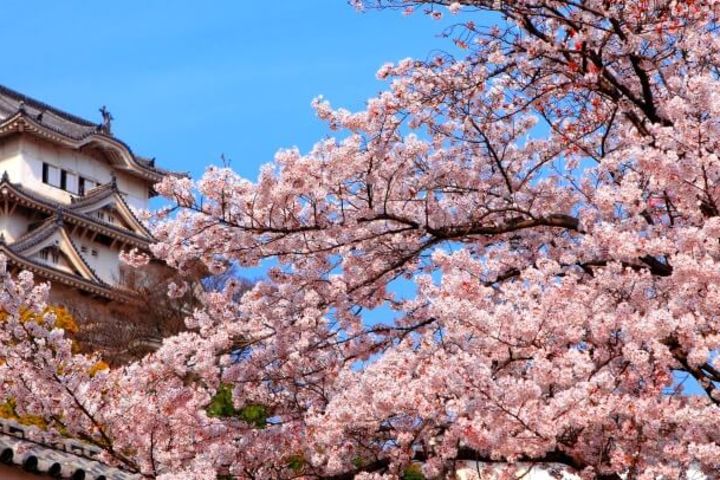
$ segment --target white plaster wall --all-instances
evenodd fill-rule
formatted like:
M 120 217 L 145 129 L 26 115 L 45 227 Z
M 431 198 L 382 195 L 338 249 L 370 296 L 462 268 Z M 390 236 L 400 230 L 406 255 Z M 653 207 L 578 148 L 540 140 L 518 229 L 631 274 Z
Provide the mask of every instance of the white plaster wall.
M 29 218 L 24 215 L 15 212 L 10 215 L 0 215 L 0 232 L 4 235 L 6 243 L 10 243 L 26 233 L 31 222 Z
M 111 181 L 113 169 L 109 161 L 85 153 L 62 147 L 25 135 L 0 141 L 0 175 L 6 170 L 11 181 L 63 204 L 69 204 L 72 196 L 70 192 L 42 183 L 42 164 L 46 163 L 82 176 L 101 184 Z M 103 280 L 111 284 L 116 284 L 119 278 L 119 249 L 115 249 L 74 236 L 73 240 L 78 248 L 85 244 L 89 251 L 82 256 Z M 116 169 L 115 173 L 119 190 L 125 194 L 127 203 L 135 208 L 148 208 L 148 194 L 150 183 Z M 5 216 L 0 215 L 0 232 L 4 233 L 7 242 L 11 242 L 26 233 L 30 220 L 19 215 Z M 94 248 L 98 253 L 97 257 L 93 257 L 90 252 Z
M 118 188 L 121 192 L 125 194 L 125 199 L 130 206 L 139 209 L 144 209 L 148 208 L 148 202 L 149 198 L 148 193 L 151 186 L 149 182 L 145 182 L 124 172 L 117 172 L 116 176 Z
M 21 142 L 19 137 L 0 142 L 0 176 L 4 172 L 8 173 L 10 179 L 17 182 L 22 176 L 23 169 L 22 168 L 23 162 L 21 152 Z
M 112 170 L 108 164 L 83 153 L 44 142 L 39 141 L 32 137 L 24 136 L 21 142 L 21 155 L 25 164 L 22 178 L 18 180 L 10 179 L 14 181 L 20 181 L 23 185 L 55 200 L 66 204 L 70 202 L 71 194 L 61 189 L 42 183 L 42 164 L 47 163 L 53 166 L 73 172 L 100 183 L 110 182 Z
M 85 153 L 47 143 L 30 136 L 23 136 L 0 143 L 0 174 L 6 169 L 12 182 L 20 183 L 25 187 L 67 205 L 72 197 L 70 193 L 42 182 L 42 164 L 46 163 L 92 180 L 100 184 L 111 182 L 113 168 L 109 161 L 94 157 Z M 147 208 L 150 183 L 123 172 L 115 170 L 119 190 L 124 193 L 129 204 L 136 208 Z
M 66 260 L 61 252 L 59 255 L 58 262 L 54 262 L 50 256 L 48 259 L 43 259 L 39 252 L 32 257 L 36 262 L 47 265 L 51 267 L 71 274 L 75 274 L 74 270 L 67 259 Z
M 71 237 L 80 254 L 101 279 L 109 284 L 114 285 L 118 283 L 120 267 L 119 252 L 119 248 L 112 249 L 104 245 L 91 241 L 87 238 L 82 238 L 78 235 L 72 235 Z M 93 249 L 98 252 L 97 258 L 90 254 Z M 87 253 L 82 253 L 81 249 L 82 245 L 87 247 Z

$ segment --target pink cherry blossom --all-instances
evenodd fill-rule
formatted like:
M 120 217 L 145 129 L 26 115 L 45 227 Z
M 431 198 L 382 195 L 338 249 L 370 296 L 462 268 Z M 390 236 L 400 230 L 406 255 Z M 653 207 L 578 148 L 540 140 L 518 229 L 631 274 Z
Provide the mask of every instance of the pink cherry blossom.
M 388 88 L 355 113 L 318 98 L 312 107 L 338 137 L 321 140 L 308 152 L 282 149 L 253 182 L 225 168 L 210 167 L 199 181 L 167 177 L 156 189 L 172 203 L 150 221 L 157 241 L 152 253 L 179 271 L 174 291 L 184 288 L 182 274 L 201 263 L 213 274 L 232 266 L 272 265 L 266 278 L 241 297 L 232 282 L 223 291 L 204 294 L 202 308 L 188 314 L 188 332 L 166 339 L 160 349 L 139 362 L 90 375 L 96 357 L 77 356 L 51 321 L 22 322 L 22 309 L 41 310 L 48 289 L 23 273 L 14 279 L 2 268 L 2 394 L 16 398 L 23 411 L 46 418 L 49 428 L 36 435 L 70 434 L 103 448 L 107 461 L 149 478 L 214 478 L 215 473 L 243 479 L 398 479 L 412 468 L 429 478 L 449 478 L 470 463 L 509 479 L 538 465 L 590 479 L 682 478 L 689 469 L 715 479 L 720 468 L 720 222 L 720 79 L 720 41 L 716 29 L 720 6 L 716 0 L 458 1 L 369 0 L 352 2 L 357 8 L 397 8 L 439 15 L 441 6 L 479 17 L 448 32 L 466 46 L 463 59 L 440 55 L 425 61 L 409 59 L 381 67 L 377 78 L 388 80 Z M 232 415 L 209 415 L 208 405 L 227 388 L 232 390 Z M 501 13 L 506 23 L 482 27 L 487 9 Z M 254 409 L 265 413 L 254 420 L 240 413 Z M 144 256 L 127 254 L 129 263 L 148 261 Z M 380 321 L 368 321 L 367 311 L 380 314 Z

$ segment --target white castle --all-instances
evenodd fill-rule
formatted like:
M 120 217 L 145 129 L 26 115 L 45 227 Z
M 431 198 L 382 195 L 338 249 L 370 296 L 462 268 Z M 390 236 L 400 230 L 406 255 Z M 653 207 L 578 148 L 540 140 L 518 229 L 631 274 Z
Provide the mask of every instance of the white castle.
M 149 200 L 155 193 L 152 186 L 164 176 L 171 173 L 155 166 L 154 161 L 134 154 L 127 144 L 112 135 L 111 116 L 104 106 L 101 110 L 104 121 L 98 124 L 75 116 L 0 85 L 0 250 L 14 268 L 27 270 L 53 283 L 53 289 L 70 288 L 101 300 L 120 300 L 128 294 L 119 285 L 121 277 L 119 252 L 135 247 L 145 251 L 152 240 L 151 235 L 133 213 L 133 208 L 147 209 Z

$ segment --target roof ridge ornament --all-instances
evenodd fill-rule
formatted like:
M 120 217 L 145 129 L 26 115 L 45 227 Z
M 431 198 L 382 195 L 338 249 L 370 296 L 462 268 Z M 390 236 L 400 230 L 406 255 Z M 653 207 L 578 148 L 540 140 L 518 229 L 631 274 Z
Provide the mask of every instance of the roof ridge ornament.
M 97 146 L 102 149 L 107 149 L 123 161 L 123 166 L 129 174 L 146 181 L 159 182 L 165 175 L 186 176 L 187 174 L 172 172 L 159 167 L 155 164 L 134 154 L 130 146 L 115 136 L 112 128 L 114 121 L 113 115 L 105 104 L 100 108 L 101 118 L 90 121 L 63 111 L 45 103 L 12 90 L 0 84 L 0 101 L 14 112 L 1 122 L 4 129 L 15 132 L 26 131 L 32 135 L 77 151 L 88 145 Z M 25 102 L 21 108 L 20 102 Z
M 5 170 L 2 175 L 2 177 L 0 180 L 0 181 L 5 182 L 9 182 L 9 175 L 7 171 L 8 170 Z
M 110 112 L 104 104 L 99 110 L 102 116 L 102 123 L 98 126 L 98 130 L 108 135 L 112 136 L 112 131 L 111 129 L 114 118 Z

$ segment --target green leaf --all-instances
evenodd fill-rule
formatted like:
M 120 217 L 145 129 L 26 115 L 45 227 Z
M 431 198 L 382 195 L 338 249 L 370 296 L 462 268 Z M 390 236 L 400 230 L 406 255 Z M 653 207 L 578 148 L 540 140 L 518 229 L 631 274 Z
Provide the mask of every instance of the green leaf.
M 415 464 L 412 464 L 406 468 L 402 476 L 402 480 L 425 480 L 424 476 L 419 465 Z
M 267 423 L 268 414 L 267 409 L 264 405 L 256 404 L 250 404 L 241 408 L 238 412 L 238 416 L 247 423 L 261 429 L 265 427 Z
M 221 384 L 216 393 L 212 398 L 206 409 L 208 416 L 218 418 L 226 418 L 233 417 L 238 418 L 259 429 L 265 428 L 269 414 L 267 407 L 260 404 L 248 404 L 239 409 L 235 409 L 232 396 L 232 386 L 228 384 Z
M 208 406 L 206 411 L 207 411 L 209 417 L 224 418 L 236 416 L 236 410 L 234 407 L 232 397 L 232 387 L 227 384 L 221 384 Z
M 288 467 L 296 473 L 299 473 L 303 468 L 305 464 L 305 460 L 303 456 L 299 454 L 289 456 L 288 463 Z

